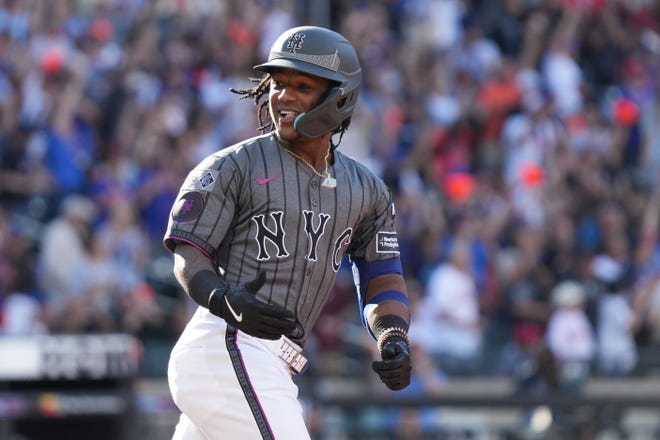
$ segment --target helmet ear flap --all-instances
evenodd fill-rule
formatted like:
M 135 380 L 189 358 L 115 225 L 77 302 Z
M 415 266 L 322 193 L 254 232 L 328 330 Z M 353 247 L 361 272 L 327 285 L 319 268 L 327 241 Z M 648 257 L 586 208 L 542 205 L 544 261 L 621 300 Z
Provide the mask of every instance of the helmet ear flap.
M 342 89 L 338 87 L 333 87 L 329 92 L 325 99 L 318 105 L 312 109 L 297 116 L 294 122 L 294 128 L 305 137 L 314 138 L 322 136 L 332 131 L 351 115 L 354 105 L 347 105 L 348 102 L 347 97 L 342 95 Z

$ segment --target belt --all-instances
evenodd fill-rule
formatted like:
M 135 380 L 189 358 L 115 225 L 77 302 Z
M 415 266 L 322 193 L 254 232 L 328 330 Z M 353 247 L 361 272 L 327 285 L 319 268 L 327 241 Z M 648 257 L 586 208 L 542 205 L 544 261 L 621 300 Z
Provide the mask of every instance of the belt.
M 279 345 L 279 353 L 276 353 L 289 367 L 295 374 L 301 374 L 307 367 L 308 363 L 308 359 L 303 355 L 303 351 L 301 347 L 284 336 L 278 341 Z

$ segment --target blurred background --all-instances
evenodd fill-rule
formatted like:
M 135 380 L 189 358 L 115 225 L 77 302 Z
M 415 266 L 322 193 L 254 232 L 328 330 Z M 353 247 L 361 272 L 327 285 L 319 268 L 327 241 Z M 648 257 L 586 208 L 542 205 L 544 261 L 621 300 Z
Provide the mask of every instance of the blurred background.
M 265 59 L 274 37 L 293 25 L 318 24 L 337 30 L 353 42 L 361 58 L 364 75 L 360 101 L 340 148 L 382 177 L 395 193 L 402 262 L 411 299 L 414 372 L 411 386 L 399 393 L 388 392 L 369 369 L 375 346 L 361 325 L 348 264 L 341 270 L 334 294 L 306 347 L 312 368 L 297 379 L 313 439 L 660 439 L 660 96 L 660 2 L 652 0 L 53 0 L 1 0 L 0 5 L 0 439 L 16 440 L 52 438 L 169 439 L 179 414 L 169 396 L 165 375 L 169 351 L 194 308 L 171 276 L 172 258 L 161 243 L 172 202 L 187 172 L 210 152 L 256 134 L 256 111 L 252 102 L 239 100 L 227 89 L 250 86 L 253 65 Z

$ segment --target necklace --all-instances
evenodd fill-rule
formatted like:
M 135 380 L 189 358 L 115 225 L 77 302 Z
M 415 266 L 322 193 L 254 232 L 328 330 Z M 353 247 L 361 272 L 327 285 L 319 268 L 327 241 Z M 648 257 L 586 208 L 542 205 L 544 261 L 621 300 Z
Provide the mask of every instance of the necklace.
M 302 157 L 288 149 L 289 148 L 284 148 L 287 153 L 300 160 L 312 170 L 314 174 L 322 178 L 321 186 L 328 188 L 336 188 L 336 180 L 330 175 L 329 171 L 329 167 L 328 160 L 330 152 L 330 148 L 329 146 L 324 158 L 325 168 L 325 174 L 318 172 L 315 167 Z

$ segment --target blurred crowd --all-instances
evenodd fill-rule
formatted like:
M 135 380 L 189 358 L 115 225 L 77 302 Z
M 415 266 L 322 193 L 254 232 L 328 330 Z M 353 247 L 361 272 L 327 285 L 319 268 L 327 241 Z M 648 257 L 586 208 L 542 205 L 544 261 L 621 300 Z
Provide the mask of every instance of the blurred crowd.
M 618 377 L 654 371 L 660 346 L 660 154 L 660 3 L 650 0 L 328 0 L 328 23 L 355 44 L 364 69 L 360 102 L 340 147 L 386 180 L 395 194 L 402 261 L 411 299 L 415 377 L 408 393 L 437 391 L 450 376 L 514 375 L 523 389 L 540 392 L 551 387 L 578 387 L 592 374 Z M 172 202 L 187 172 L 206 154 L 258 133 L 254 106 L 228 91 L 250 85 L 252 66 L 266 58 L 271 43 L 284 29 L 310 21 L 309 3 L 290 0 L 1 0 L 0 13 L 0 334 L 128 332 L 146 341 L 174 342 L 193 307 L 171 277 L 171 257 L 160 244 Z M 309 343 L 314 373 L 367 375 L 373 344 L 361 326 L 348 263 L 340 273 L 335 294 Z

